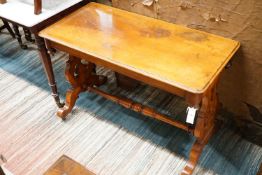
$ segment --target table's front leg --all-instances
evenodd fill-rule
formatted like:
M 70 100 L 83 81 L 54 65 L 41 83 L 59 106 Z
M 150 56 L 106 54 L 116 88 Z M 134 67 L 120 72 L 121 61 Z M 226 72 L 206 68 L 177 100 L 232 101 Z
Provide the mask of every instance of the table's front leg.
M 214 133 L 216 129 L 216 114 L 218 106 L 218 99 L 216 91 L 216 84 L 214 84 L 203 96 L 201 101 L 201 105 L 195 126 L 194 133 L 196 140 L 191 149 L 188 162 L 182 173 L 182 175 L 191 175 L 193 172 L 195 168 L 203 150 L 205 146 L 208 142 L 211 137 Z
M 50 56 L 48 53 L 46 48 L 45 45 L 44 39 L 40 38 L 37 34 L 35 34 L 35 38 L 38 49 L 39 55 L 42 63 L 48 80 L 49 86 L 50 86 L 52 91 L 52 95 L 56 103 L 59 108 L 63 107 L 64 103 L 63 105 L 60 101 L 59 95 L 57 89 L 57 88 L 53 71 L 53 69 Z

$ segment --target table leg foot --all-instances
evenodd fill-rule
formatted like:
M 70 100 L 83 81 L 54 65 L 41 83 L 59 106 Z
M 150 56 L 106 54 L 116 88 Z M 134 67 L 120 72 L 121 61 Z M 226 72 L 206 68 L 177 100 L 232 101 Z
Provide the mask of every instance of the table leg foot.
M 58 108 L 60 108 L 64 107 L 65 103 L 61 103 L 60 100 L 59 96 L 58 95 L 57 93 L 55 96 L 54 94 L 54 99 L 56 104 Z
M 71 90 L 71 89 L 67 91 L 66 96 L 66 102 L 64 106 L 62 108 L 58 109 L 57 114 L 58 116 L 64 120 L 66 119 L 66 117 L 72 110 L 79 95 L 83 90 L 82 91 L 81 87 L 78 87 L 78 88 Z
M 181 175 L 191 175 L 193 172 L 196 166 L 201 154 L 203 149 L 205 145 L 205 144 L 200 143 L 198 140 L 196 140 L 192 147 L 189 158 L 189 161 L 188 161 L 186 166 L 182 172 Z

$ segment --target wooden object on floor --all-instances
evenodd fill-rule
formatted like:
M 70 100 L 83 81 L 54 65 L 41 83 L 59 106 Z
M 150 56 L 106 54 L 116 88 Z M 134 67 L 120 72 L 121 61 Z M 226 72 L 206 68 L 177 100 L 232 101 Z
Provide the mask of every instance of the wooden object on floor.
M 44 174 L 45 175 L 95 175 L 95 174 L 88 170 L 83 166 L 77 162 L 68 157 L 64 155 L 58 159 Z
M 192 133 L 197 138 L 191 149 L 188 162 L 182 173 L 184 175 L 188 175 L 192 174 L 203 149 L 216 129 L 216 113 L 218 106 L 218 99 L 216 89 L 221 72 L 234 54 L 240 46 L 239 42 L 203 32 L 172 24 L 162 21 L 146 17 L 110 7 L 95 3 L 90 3 L 58 22 L 40 32 L 40 36 L 44 38 L 48 46 L 65 52 L 69 53 L 70 57 L 66 67 L 66 77 L 73 87 L 67 93 L 65 107 L 58 111 L 58 116 L 64 119 L 71 111 L 80 93 L 84 91 L 94 92 L 125 107 L 141 113 L 145 115 L 162 121 Z M 186 118 L 193 120 L 185 124 L 178 121 L 172 120 L 162 114 L 156 113 L 153 109 L 134 102 L 127 99 L 123 99 L 109 94 L 100 90 L 96 87 L 104 83 L 94 71 L 94 64 L 105 66 L 119 73 L 185 98 L 191 112 L 197 110 L 199 115 L 193 114 Z M 86 66 L 82 61 L 89 62 Z

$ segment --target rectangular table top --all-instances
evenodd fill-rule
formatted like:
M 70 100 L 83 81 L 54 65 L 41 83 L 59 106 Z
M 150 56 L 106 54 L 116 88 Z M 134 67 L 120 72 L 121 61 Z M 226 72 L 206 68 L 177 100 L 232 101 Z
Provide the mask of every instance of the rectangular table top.
M 40 36 L 49 40 L 74 49 L 81 52 L 133 71 L 140 74 L 145 75 L 158 81 L 194 93 L 199 94 L 204 93 L 217 76 L 222 70 L 233 55 L 240 46 L 239 42 L 204 32 L 177 25 L 114 8 L 96 3 L 90 3 L 76 11 L 63 19 L 40 32 Z

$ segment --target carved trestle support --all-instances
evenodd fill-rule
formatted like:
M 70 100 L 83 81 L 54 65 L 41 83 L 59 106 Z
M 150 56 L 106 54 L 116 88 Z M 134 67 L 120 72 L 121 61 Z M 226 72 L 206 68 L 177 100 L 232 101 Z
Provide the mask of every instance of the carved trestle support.
M 71 85 L 73 87 L 67 91 L 65 104 L 64 107 L 59 109 L 57 113 L 58 116 L 65 120 L 67 115 L 71 112 L 80 93 L 85 91 L 89 88 L 87 87 L 99 86 L 105 83 L 107 79 L 105 78 L 107 77 L 103 76 L 96 75 L 95 71 L 95 64 L 92 63 L 84 64 L 81 61 L 81 59 L 71 56 L 70 56 L 68 61 L 67 61 L 65 73 L 66 78 Z
M 212 135 L 213 135 L 217 128 L 216 121 L 216 111 L 217 113 L 219 103 L 218 102 L 218 97 L 216 91 L 217 80 L 216 80 L 203 96 L 201 101 L 201 105 L 195 126 L 194 133 L 195 138 L 196 136 L 196 140 L 192 147 L 189 155 L 189 159 L 186 166 L 182 172 L 182 175 L 191 175 L 193 172 L 197 164 L 203 150 L 205 146 L 208 142 Z
M 120 98 L 107 93 L 95 87 L 100 86 L 106 82 L 106 77 L 97 75 L 94 70 L 95 66 L 93 63 L 83 64 L 81 61 L 81 59 L 70 56 L 66 66 L 65 74 L 67 79 L 72 86 L 72 89 L 68 90 L 66 96 L 66 102 L 64 107 L 58 110 L 57 115 L 63 119 L 66 119 L 66 116 L 71 112 L 80 93 L 86 91 L 92 92 L 102 96 L 123 106 L 127 108 L 143 114 L 152 118 L 157 119 L 164 122 L 190 132 L 196 136 L 196 140 L 192 147 L 189 157 L 189 161 L 184 169 L 181 174 L 184 175 L 191 175 L 196 166 L 201 154 L 204 147 L 207 143 L 210 138 L 213 134 L 215 130 L 215 115 L 217 110 L 218 104 L 218 98 L 216 92 L 216 81 L 203 96 L 199 104 L 200 108 L 196 123 L 194 127 L 189 127 L 189 125 L 170 119 L 170 118 L 155 111 L 151 108 L 138 103 L 133 102 L 132 100 Z

